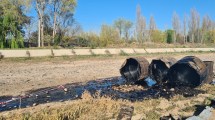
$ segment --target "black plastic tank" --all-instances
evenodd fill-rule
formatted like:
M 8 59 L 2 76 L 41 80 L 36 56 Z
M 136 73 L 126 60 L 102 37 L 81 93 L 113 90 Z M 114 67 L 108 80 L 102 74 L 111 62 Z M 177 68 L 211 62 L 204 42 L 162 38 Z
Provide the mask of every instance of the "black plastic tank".
M 212 83 L 214 75 L 213 69 L 214 65 L 214 62 L 212 61 L 202 61 L 204 62 L 206 66 L 207 72 L 208 73 L 206 79 L 202 82 L 208 84 Z
M 153 59 L 150 65 L 149 66 L 149 75 L 151 78 L 152 79 L 156 81 L 157 83 L 158 84 L 162 84 L 160 83 L 166 82 L 168 77 L 167 76 L 168 71 L 172 65 L 176 63 L 178 61 L 175 58 L 171 57 L 163 57 L 161 58 Z
M 168 81 L 172 87 L 179 86 L 183 86 L 196 87 L 202 84 L 202 82 L 206 79 L 208 74 L 207 71 L 205 63 L 197 57 L 193 56 L 186 56 L 180 60 L 172 66 L 170 68 L 168 72 Z
M 149 62 L 143 57 L 139 57 L 135 58 L 130 58 L 126 59 L 122 66 L 121 66 L 120 70 L 120 74 L 124 77 L 125 77 L 128 83 L 134 83 L 139 80 L 141 80 L 147 77 L 148 76 L 148 72 Z

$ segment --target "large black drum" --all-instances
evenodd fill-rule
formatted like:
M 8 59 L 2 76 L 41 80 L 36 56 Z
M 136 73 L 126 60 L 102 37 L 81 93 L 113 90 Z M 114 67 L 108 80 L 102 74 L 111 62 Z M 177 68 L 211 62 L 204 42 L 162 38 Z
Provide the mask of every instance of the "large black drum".
M 168 79 L 169 83 L 173 86 L 183 86 L 196 87 L 202 84 L 202 82 L 207 78 L 207 74 L 208 75 L 206 66 L 204 62 L 198 58 L 194 56 L 186 56 L 180 60 L 171 67 L 170 68 L 168 72 Z
M 167 78 L 168 79 L 167 75 L 168 71 L 172 65 L 176 63 L 178 61 L 174 58 L 170 57 L 163 57 L 161 58 L 153 59 L 150 65 L 149 66 L 149 74 L 150 78 L 151 78 L 157 82 L 157 84 L 161 84 L 165 82 L 166 82 Z
M 148 75 L 148 70 L 149 62 L 143 57 L 140 57 L 136 58 L 129 58 L 125 60 L 127 61 L 125 61 L 120 69 L 120 72 L 123 77 L 125 77 L 128 83 L 134 83 L 147 77 Z

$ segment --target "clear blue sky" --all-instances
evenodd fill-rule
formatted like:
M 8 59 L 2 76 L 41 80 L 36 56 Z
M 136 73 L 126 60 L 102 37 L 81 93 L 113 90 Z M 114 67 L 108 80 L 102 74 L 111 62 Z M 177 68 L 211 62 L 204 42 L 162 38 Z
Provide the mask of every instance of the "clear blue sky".
M 207 14 L 213 19 L 215 19 L 215 0 L 76 0 L 78 1 L 78 5 L 76 9 L 75 16 L 76 20 L 80 23 L 85 31 L 93 31 L 98 32 L 102 24 L 107 24 L 112 25 L 113 21 L 121 17 L 133 21 L 131 22 L 135 22 L 136 14 L 136 7 L 139 3 L 142 11 L 142 15 L 146 18 L 148 24 L 148 22 L 151 14 L 152 15 L 153 15 L 155 19 L 158 28 L 161 29 L 171 28 L 171 21 L 174 10 L 179 16 L 182 21 L 183 19 L 184 14 L 190 14 L 190 8 L 194 8 L 199 12 L 201 17 L 202 17 L 206 14 Z

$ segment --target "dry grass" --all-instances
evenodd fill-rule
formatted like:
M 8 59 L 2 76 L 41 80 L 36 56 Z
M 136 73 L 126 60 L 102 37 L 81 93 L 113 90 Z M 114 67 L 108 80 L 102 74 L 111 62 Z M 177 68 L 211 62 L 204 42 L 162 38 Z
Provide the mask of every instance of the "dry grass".
M 122 104 L 127 102 L 119 101 L 121 100 L 117 101 L 112 100 L 109 98 L 103 98 L 93 99 L 89 92 L 84 92 L 81 98 L 83 98 L 81 100 L 71 101 L 62 102 L 56 103 L 51 103 L 44 105 L 39 105 L 32 108 L 28 108 L 17 110 L 15 110 L 11 112 L 5 112 L 1 114 L 0 120 L 75 120 L 79 119 L 82 120 L 103 119 L 101 120 L 116 118 L 118 114 L 120 107 L 121 103 Z

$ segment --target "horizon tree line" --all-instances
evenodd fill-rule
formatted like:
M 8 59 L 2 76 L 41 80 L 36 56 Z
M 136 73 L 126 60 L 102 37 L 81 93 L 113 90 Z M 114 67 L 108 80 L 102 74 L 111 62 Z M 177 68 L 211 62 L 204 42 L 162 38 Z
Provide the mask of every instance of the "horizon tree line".
M 147 43 L 165 43 L 174 44 L 178 43 L 182 44 L 191 43 L 199 43 L 203 44 L 210 43 L 215 43 L 215 21 L 211 19 L 209 15 L 204 15 L 202 19 L 197 10 L 194 8 L 191 9 L 189 14 L 184 14 L 183 18 L 180 18 L 177 12 L 173 12 L 171 20 L 172 24 L 172 29 L 160 30 L 158 29 L 153 15 L 151 15 L 149 19 L 149 23 L 146 22 L 146 18 L 142 15 L 141 6 L 137 4 L 136 11 L 136 21 L 134 22 L 123 18 L 119 18 L 114 21 L 112 25 L 108 25 L 104 24 L 102 25 L 99 33 L 91 32 L 87 32 L 83 31 L 81 25 L 74 18 L 74 12 L 77 5 L 77 0 L 1 0 L 0 7 L 0 48 L 24 48 L 24 42 L 36 44 L 37 47 L 52 46 L 72 46 L 95 47 L 104 47 L 108 46 L 115 45 L 129 44 L 134 42 L 140 45 Z M 36 12 L 36 16 L 31 16 L 29 14 L 33 8 Z M 37 25 L 36 30 L 34 25 Z

